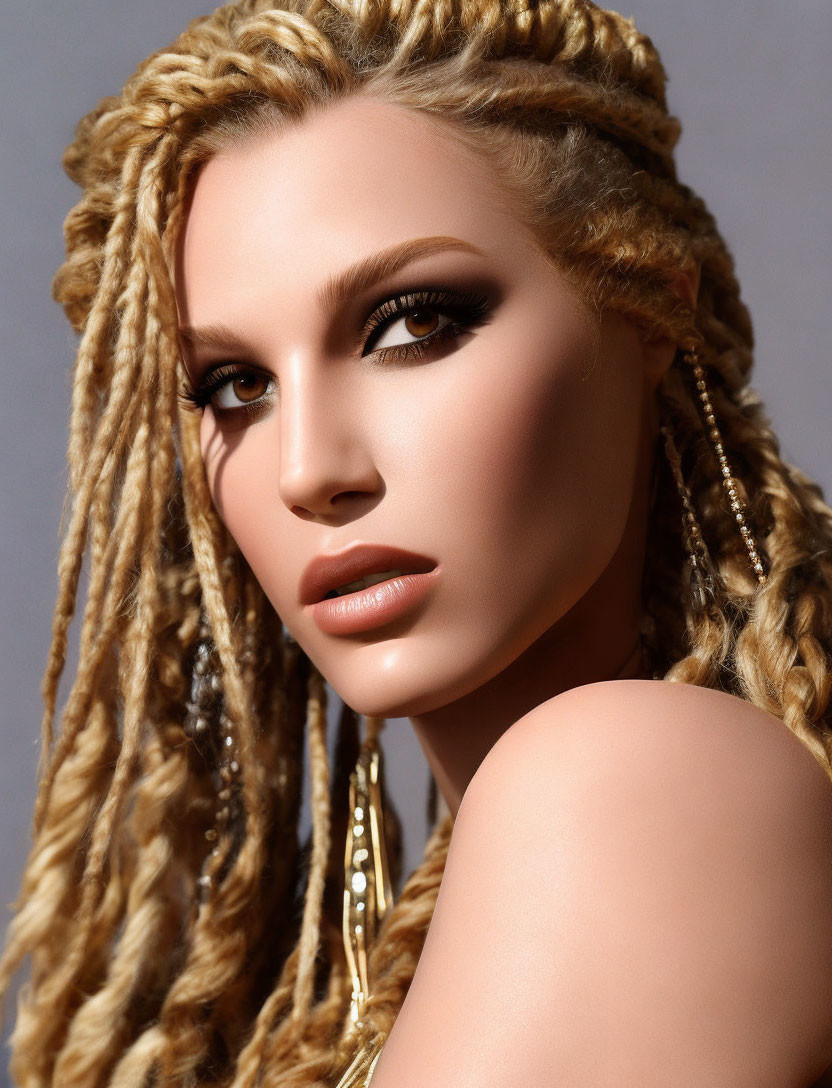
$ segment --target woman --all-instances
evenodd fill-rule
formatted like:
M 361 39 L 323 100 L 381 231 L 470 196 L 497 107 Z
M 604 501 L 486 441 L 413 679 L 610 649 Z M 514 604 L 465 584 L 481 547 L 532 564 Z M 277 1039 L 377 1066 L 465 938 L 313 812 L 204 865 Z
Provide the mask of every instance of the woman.
M 74 495 L 46 678 L 45 754 L 32 852 L 0 971 L 2 986 L 28 954 L 32 973 L 14 1032 L 12 1072 L 20 1084 L 406 1085 L 812 1084 L 832 1062 L 832 885 L 829 735 L 831 513 L 816 485 L 786 465 L 750 386 L 751 328 L 726 248 L 704 204 L 674 177 L 675 120 L 666 114 L 663 70 L 650 42 L 625 19 L 583 2 L 334 5 L 316 0 L 245 0 L 199 20 L 81 123 L 64 163 L 84 194 L 67 221 L 68 256 L 54 287 L 80 337 L 69 454 Z M 448 810 L 395 902 L 395 822 L 383 803 L 377 735 L 383 717 L 410 717 Z M 55 742 L 51 726 L 84 554 L 90 567 L 77 673 Z M 328 770 L 323 677 L 345 701 L 335 768 Z M 297 843 L 304 736 L 311 764 L 313 832 L 308 851 Z M 356 714 L 368 719 L 364 744 L 359 757 Z

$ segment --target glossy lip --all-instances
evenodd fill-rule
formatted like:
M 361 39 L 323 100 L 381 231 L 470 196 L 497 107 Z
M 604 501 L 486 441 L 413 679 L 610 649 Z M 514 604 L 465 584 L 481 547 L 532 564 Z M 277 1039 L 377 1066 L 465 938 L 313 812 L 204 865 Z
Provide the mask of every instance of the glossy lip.
M 385 580 L 370 587 L 335 598 L 326 599 L 306 606 L 312 618 L 321 631 L 330 635 L 348 635 L 366 631 L 383 626 L 411 611 L 424 600 L 425 596 L 439 576 L 440 568 L 436 567 L 428 572 L 401 575 Z
M 328 592 L 367 575 L 393 569 L 401 570 L 408 574 L 425 574 L 437 567 L 436 561 L 428 557 L 399 548 L 378 544 L 354 544 L 338 554 L 317 556 L 306 567 L 300 580 L 298 600 L 300 605 L 313 605 L 322 601 Z M 331 600 L 341 600 L 358 596 L 369 591 L 365 590 Z

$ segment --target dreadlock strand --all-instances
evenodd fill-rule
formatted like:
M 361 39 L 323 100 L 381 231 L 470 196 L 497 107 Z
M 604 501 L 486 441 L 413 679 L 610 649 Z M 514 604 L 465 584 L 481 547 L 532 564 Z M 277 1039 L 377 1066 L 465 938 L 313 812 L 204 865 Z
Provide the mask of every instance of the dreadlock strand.
M 245 935 L 239 921 L 255 891 L 255 881 L 262 869 L 264 829 L 257 817 L 261 787 L 253 758 L 254 731 L 237 662 L 238 647 L 229 616 L 215 551 L 217 528 L 201 512 L 207 508 L 199 505 L 199 493 L 205 487 L 195 429 L 185 427 L 181 434 L 184 493 L 187 516 L 200 509 L 191 526 L 193 551 L 202 586 L 203 599 L 223 669 L 223 684 L 228 702 L 228 712 L 234 723 L 243 779 L 243 800 L 245 831 L 242 847 L 225 877 L 217 886 L 213 900 L 196 915 L 193 933 L 179 976 L 175 979 L 160 1011 L 159 1030 L 134 1044 L 148 1054 L 148 1061 L 158 1062 L 162 1077 L 173 1083 L 205 1058 L 210 1044 L 200 1026 L 206 1004 L 227 988 L 241 969 L 245 955 Z M 225 855 L 218 854 L 216 864 L 207 871 L 215 878 Z
M 175 856 L 173 844 L 166 826 L 170 803 L 182 794 L 187 782 L 187 771 L 181 754 L 165 755 L 157 740 L 148 753 L 155 765 L 138 791 L 136 803 L 136 843 L 138 866 L 129 888 L 123 932 L 113 950 L 105 985 L 82 1005 L 72 1022 L 68 1037 L 56 1061 L 54 1076 L 56 1083 L 74 1088 L 93 1088 L 110 1069 L 114 1057 L 112 1041 L 122 1036 L 124 1018 L 140 987 L 147 984 L 150 964 L 161 956 L 170 956 L 170 950 L 159 946 L 169 934 L 166 878 Z
M 300 950 L 298 972 L 293 998 L 292 1020 L 298 1022 L 307 1016 L 312 998 L 316 960 L 321 938 L 321 911 L 330 842 L 330 785 L 326 738 L 326 694 L 323 680 L 317 670 L 310 671 L 308 711 L 308 735 L 312 781 L 311 796 L 313 835 L 310 867 L 299 946 Z
M 66 761 L 59 773 L 60 806 L 55 808 L 54 819 L 35 840 L 28 857 L 23 885 L 15 907 L 17 914 L 9 928 L 0 965 L 0 994 L 5 994 L 13 975 L 28 954 L 32 956 L 31 984 L 36 987 L 63 962 L 67 936 L 77 905 L 77 849 L 93 818 L 97 800 L 107 774 L 107 765 L 114 752 L 108 707 L 99 700 L 91 708 L 89 725 L 76 752 Z M 17 1024 L 12 1038 L 15 1048 L 30 1038 L 36 1041 L 41 1032 L 40 1017 L 43 1012 L 37 991 L 19 1001 Z
M 148 329 L 144 322 L 148 296 L 148 279 L 144 264 L 137 259 L 146 230 L 137 229 L 132 242 L 130 283 L 124 288 L 124 312 L 115 353 L 112 393 L 86 466 L 88 472 L 78 496 L 59 565 L 61 586 L 53 624 L 53 642 L 44 683 L 45 710 L 41 756 L 43 761 L 51 745 L 51 727 L 60 676 L 65 662 L 67 630 L 73 614 L 79 573 L 86 540 L 87 518 L 92 507 L 92 568 L 80 644 L 79 674 L 85 677 L 84 693 L 89 690 L 119 616 L 112 604 L 122 597 L 130 571 L 126 557 L 136 532 L 134 523 L 128 528 L 126 522 L 137 518 L 143 490 L 130 475 L 132 455 L 128 455 L 122 498 L 115 527 L 105 547 L 115 478 L 119 459 L 131 433 L 136 406 L 142 402 L 137 394 L 152 390 L 146 366 L 136 382 L 140 359 L 156 350 L 151 338 L 159 332 Z M 36 804 L 36 827 L 42 821 L 56 767 L 74 741 L 73 716 L 77 724 L 85 709 L 83 701 L 76 710 L 71 694 L 60 739 L 48 769 L 43 776 Z M 152 158 L 144 173 L 152 175 L 156 165 Z M 109 629 L 100 623 L 100 613 L 109 618 Z M 115 438 L 113 433 L 119 418 L 122 425 Z M 148 195 L 145 181 L 145 196 L 139 204 L 140 211 Z M 100 600 L 106 586 L 107 597 Z
M 135 256 L 135 242 L 131 245 L 134 223 L 136 192 L 143 165 L 141 148 L 128 151 L 103 250 L 101 278 L 78 348 L 68 451 L 71 487 L 78 490 L 88 458 L 96 411 L 96 391 L 104 376 L 102 370 L 107 338 L 111 335 L 116 299 L 120 291 L 126 269 L 127 255 L 132 250 Z M 67 247 L 71 248 L 75 241 L 71 234 L 76 225 L 72 217 L 67 225 Z
M 84 724 L 90 701 L 94 696 L 99 673 L 112 651 L 112 640 L 123 623 L 121 611 L 132 576 L 132 561 L 144 503 L 147 468 L 144 446 L 149 421 L 145 418 L 138 424 L 135 441 L 127 461 L 121 499 L 107 550 L 92 572 L 79 644 L 78 679 L 67 697 L 60 733 L 51 756 L 50 764 L 43 776 L 39 792 L 41 827 L 46 816 L 55 777 Z
M 169 428 L 159 427 L 160 439 L 151 464 L 148 447 L 151 421 L 159 408 L 148 399 L 144 403 L 146 418 L 140 426 L 135 445 L 141 476 L 135 492 L 151 494 L 148 526 L 139 547 L 140 568 L 136 590 L 136 608 L 126 631 L 125 648 L 130 647 L 130 654 L 121 654 L 127 669 L 124 690 L 124 713 L 121 748 L 110 785 L 95 819 L 82 882 L 76 935 L 67 952 L 65 970 L 56 976 L 57 989 L 56 1004 L 68 1000 L 67 989 L 81 965 L 95 919 L 105 862 L 109 853 L 112 830 L 124 800 L 127 786 L 140 745 L 148 674 L 151 656 L 151 641 L 158 595 L 159 538 L 168 480 L 172 472 L 172 447 Z M 149 371 L 153 363 L 153 316 L 145 343 L 146 365 Z M 143 209 L 145 200 L 154 201 L 153 186 L 145 186 L 139 195 L 139 208 Z M 125 334 L 130 338 L 133 334 L 125 317 Z M 148 315 L 154 307 L 148 304 Z M 161 393 L 166 393 L 163 381 Z
M 41 761 L 40 770 L 44 768 L 52 746 L 52 726 L 57 698 L 58 685 L 66 660 L 67 635 L 74 612 L 81 566 L 87 540 L 89 515 L 96 489 L 102 479 L 112 480 L 129 435 L 132 407 L 139 399 L 135 397 L 142 345 L 133 342 L 133 333 L 140 325 L 147 281 L 143 263 L 137 259 L 140 249 L 138 232 L 132 242 L 130 282 L 125 288 L 124 315 L 115 352 L 113 382 L 109 400 L 101 419 L 79 483 L 71 483 L 76 495 L 71 516 L 58 561 L 59 589 L 52 624 L 52 641 L 42 687 L 45 708 L 42 723 Z M 47 778 L 46 794 L 39 790 L 35 812 L 36 827 L 40 824 L 49 789 Z M 77 380 L 80 385 L 89 384 L 92 375 L 82 373 Z M 100 553 L 100 543 L 96 541 L 95 553 Z

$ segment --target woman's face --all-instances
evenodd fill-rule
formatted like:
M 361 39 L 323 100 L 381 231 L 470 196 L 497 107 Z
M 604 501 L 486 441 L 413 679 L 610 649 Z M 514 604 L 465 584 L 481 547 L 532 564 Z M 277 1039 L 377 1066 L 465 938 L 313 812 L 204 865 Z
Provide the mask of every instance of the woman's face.
M 563 617 L 599 578 L 620 544 L 632 498 L 645 399 L 644 353 L 634 326 L 613 313 L 594 326 L 565 280 L 545 259 L 489 178 L 489 167 L 416 112 L 377 100 L 357 97 L 329 105 L 291 129 L 230 148 L 207 162 L 197 181 L 178 252 L 177 293 L 190 382 L 204 403 L 200 442 L 213 502 L 283 622 L 339 694 L 358 712 L 394 716 L 424 713 L 462 697 L 497 675 Z M 433 569 L 428 576 L 405 575 L 323 607 L 303 602 L 302 577 L 313 557 L 338 556 L 374 543 L 403 549 L 425 560 L 385 558 L 369 565 L 377 571 Z M 355 578 L 335 570 L 341 585 Z

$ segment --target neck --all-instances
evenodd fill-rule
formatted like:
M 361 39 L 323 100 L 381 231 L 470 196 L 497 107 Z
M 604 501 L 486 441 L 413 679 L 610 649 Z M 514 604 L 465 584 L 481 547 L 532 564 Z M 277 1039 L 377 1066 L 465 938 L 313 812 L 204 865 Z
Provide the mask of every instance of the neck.
M 539 705 L 573 687 L 605 680 L 648 678 L 639 635 L 640 613 L 636 607 L 617 609 L 610 598 L 623 583 L 613 570 L 608 579 L 604 577 L 574 609 L 496 676 L 458 700 L 410 719 L 445 802 L 454 819 L 468 784 L 491 747 L 513 723 Z M 618 623 L 598 624 L 598 615 L 618 616 Z M 607 606 L 599 613 L 598 601 Z

